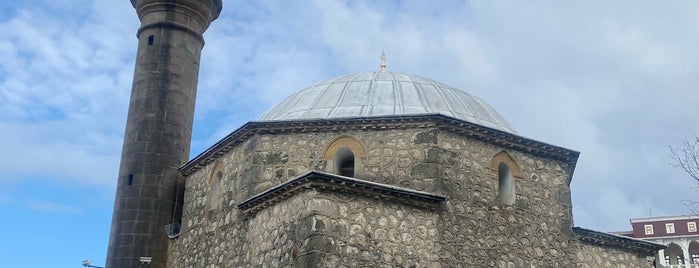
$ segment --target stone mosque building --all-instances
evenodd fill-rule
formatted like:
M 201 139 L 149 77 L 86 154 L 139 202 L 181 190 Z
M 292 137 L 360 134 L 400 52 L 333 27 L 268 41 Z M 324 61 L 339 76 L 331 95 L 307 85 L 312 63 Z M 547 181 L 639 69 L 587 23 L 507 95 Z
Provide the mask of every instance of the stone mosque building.
M 417 75 L 386 71 L 385 64 L 378 71 L 357 73 L 324 80 L 299 91 L 273 107 L 258 120 L 244 124 L 194 158 L 188 160 L 200 54 L 204 44 L 202 34 L 221 11 L 222 0 L 131 0 L 142 23 L 137 33 L 139 45 L 117 189 L 107 262 L 109 268 L 134 267 L 653 267 L 655 253 L 665 246 L 632 238 L 573 227 L 570 184 L 579 152 L 520 136 L 510 124 L 483 100 L 440 82 Z

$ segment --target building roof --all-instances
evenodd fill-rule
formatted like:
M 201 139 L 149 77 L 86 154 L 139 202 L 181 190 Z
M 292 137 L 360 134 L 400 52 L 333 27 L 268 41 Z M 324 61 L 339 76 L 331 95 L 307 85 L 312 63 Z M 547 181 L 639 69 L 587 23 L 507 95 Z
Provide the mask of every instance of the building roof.
M 695 240 L 699 235 L 697 228 L 697 224 L 699 221 L 699 216 L 693 215 L 686 215 L 684 216 L 669 216 L 661 217 L 639 218 L 632 219 L 630 220 L 632 228 L 633 237 L 644 239 L 663 239 L 681 237 L 691 237 Z
M 519 136 L 512 133 L 491 128 L 459 119 L 439 114 L 427 114 L 423 115 L 399 115 L 363 118 L 344 118 L 314 119 L 279 121 L 257 121 L 249 122 L 238 128 L 186 163 L 178 169 L 184 176 L 188 176 L 219 158 L 247 139 L 258 134 L 300 133 L 356 131 L 402 129 L 419 128 L 436 128 L 466 136 L 506 148 L 517 150 L 540 156 L 563 161 L 569 164 L 568 168 L 571 175 L 568 179 L 568 184 L 572 178 L 572 174 L 579 156 L 579 152 Z
M 613 247 L 643 253 L 651 256 L 661 249 L 666 249 L 665 245 L 660 244 L 643 240 L 620 235 L 597 231 L 579 227 L 573 227 L 573 230 L 580 240 L 589 243 L 600 245 Z
M 377 199 L 392 200 L 425 208 L 435 208 L 446 199 L 446 197 L 426 192 L 409 189 L 386 184 L 378 183 L 339 175 L 318 171 L 311 171 L 273 187 L 246 200 L 238 204 L 238 208 L 244 211 L 246 215 L 251 216 L 262 210 L 294 195 L 301 191 L 309 189 L 326 190 L 335 192 L 348 193 L 355 195 L 361 195 Z
M 301 90 L 287 98 L 275 106 L 261 117 L 259 121 L 301 120 L 310 119 L 373 117 L 400 115 L 440 114 L 495 129 L 516 134 L 516 130 L 499 114 L 489 105 L 482 100 L 463 91 L 431 79 L 416 75 L 394 72 L 362 72 L 328 79 Z
M 637 223 L 658 222 L 671 221 L 692 220 L 699 220 L 699 216 L 695 215 L 681 215 L 677 216 L 664 216 L 656 217 L 638 218 L 634 218 L 630 219 L 631 224 L 632 223 Z

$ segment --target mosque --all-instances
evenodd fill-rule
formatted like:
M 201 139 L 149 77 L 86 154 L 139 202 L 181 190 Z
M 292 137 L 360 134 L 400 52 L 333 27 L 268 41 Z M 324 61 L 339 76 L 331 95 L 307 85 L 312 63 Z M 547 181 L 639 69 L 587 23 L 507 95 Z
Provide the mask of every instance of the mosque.
M 424 76 L 386 71 L 385 60 L 377 71 L 363 72 L 327 79 L 295 92 L 258 119 L 244 124 L 194 158 L 188 159 L 200 54 L 204 44 L 203 33 L 222 10 L 222 0 L 131 0 L 141 21 L 137 59 L 118 181 L 106 267 L 653 267 L 655 253 L 666 246 L 636 239 L 573 226 L 570 184 L 579 152 L 523 137 L 496 110 L 482 100 L 463 91 Z

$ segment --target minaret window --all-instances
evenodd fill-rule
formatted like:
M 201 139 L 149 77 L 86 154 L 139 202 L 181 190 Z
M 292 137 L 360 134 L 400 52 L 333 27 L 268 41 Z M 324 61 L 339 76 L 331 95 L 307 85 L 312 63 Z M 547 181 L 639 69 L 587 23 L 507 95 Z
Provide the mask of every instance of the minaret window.
M 505 163 L 500 163 L 498 166 L 499 189 L 498 196 L 498 201 L 503 204 L 509 205 L 513 205 L 515 202 L 515 185 L 511 170 Z
M 337 151 L 335 159 L 335 165 L 336 173 L 342 176 L 354 177 L 355 163 L 355 159 L 354 155 L 352 151 L 346 148 L 342 148 Z

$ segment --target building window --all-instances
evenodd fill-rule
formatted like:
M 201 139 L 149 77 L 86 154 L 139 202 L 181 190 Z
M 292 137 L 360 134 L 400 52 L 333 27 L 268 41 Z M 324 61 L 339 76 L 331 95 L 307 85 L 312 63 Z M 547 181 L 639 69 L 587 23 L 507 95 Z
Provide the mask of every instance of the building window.
M 666 224 L 665 225 L 666 229 L 666 233 L 668 234 L 672 234 L 676 232 L 675 231 L 674 223 L 668 223 Z
M 684 262 L 683 249 L 677 244 L 673 242 L 670 242 L 664 252 L 665 258 L 668 265 L 673 265 L 684 264 Z
M 498 166 L 499 190 L 498 197 L 498 201 L 503 204 L 512 205 L 515 201 L 515 190 L 514 179 L 511 171 L 509 167 L 504 163 L 500 163 Z
M 219 205 L 220 201 L 220 193 L 221 189 L 222 179 L 223 176 L 221 171 L 218 171 L 213 179 L 210 192 L 209 191 L 208 202 L 209 200 L 208 205 L 209 210 L 217 209 Z
M 323 157 L 328 163 L 329 171 L 342 176 L 353 177 L 360 175 L 363 167 L 363 162 L 366 158 L 366 154 L 362 145 L 354 138 L 347 136 L 341 136 L 330 143 L 323 153 Z
M 689 260 L 691 264 L 699 264 L 699 242 L 695 240 L 694 240 L 689 243 L 688 248 Z
M 338 175 L 349 177 L 354 177 L 355 163 L 355 159 L 354 155 L 352 151 L 346 148 L 341 148 L 336 152 L 335 163 L 335 168 Z
M 518 166 L 511 156 L 506 151 L 502 151 L 493 156 L 491 162 L 490 169 L 498 178 L 496 193 L 496 202 L 500 204 L 509 205 L 514 205 L 516 202 L 516 183 L 515 178 L 519 179 L 523 177 Z
M 688 231 L 689 232 L 697 232 L 696 222 L 689 222 L 687 223 Z
M 653 226 L 649 224 L 650 225 L 644 225 L 645 234 L 648 235 L 652 235 L 654 233 L 653 230 Z

